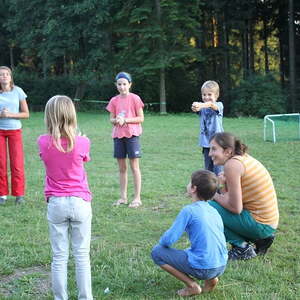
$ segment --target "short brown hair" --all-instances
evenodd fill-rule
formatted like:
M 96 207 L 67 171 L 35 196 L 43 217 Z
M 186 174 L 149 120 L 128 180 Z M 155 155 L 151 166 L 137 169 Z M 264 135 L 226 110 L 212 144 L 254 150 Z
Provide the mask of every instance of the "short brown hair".
M 210 80 L 205 82 L 204 82 L 201 88 L 201 92 L 202 91 L 205 89 L 212 91 L 216 96 L 218 98 L 220 93 L 220 89 L 219 84 L 215 81 Z
M 218 181 L 217 177 L 213 172 L 206 170 L 198 170 L 194 172 L 193 171 L 191 178 L 191 185 L 196 187 L 197 188 L 196 192 L 199 199 L 206 201 L 212 199 L 215 194 L 217 191 L 218 185 Z

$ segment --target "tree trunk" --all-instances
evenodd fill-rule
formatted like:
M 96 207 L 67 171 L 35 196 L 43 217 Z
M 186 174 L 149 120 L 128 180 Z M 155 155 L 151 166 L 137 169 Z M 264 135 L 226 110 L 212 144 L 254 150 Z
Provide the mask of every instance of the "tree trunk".
M 160 86 L 159 90 L 160 96 L 160 112 L 161 114 L 165 114 L 167 113 L 166 104 L 166 98 L 165 79 L 165 69 L 164 65 L 163 48 L 163 42 L 162 37 L 158 37 L 158 43 L 160 54 L 161 65 L 160 70 Z M 159 26 L 162 33 L 161 18 L 161 9 L 160 0 L 155 0 L 156 11 L 156 15 Z
M 84 96 L 86 88 L 86 82 L 84 81 L 80 81 L 76 88 L 74 99 L 81 100 Z
M 289 0 L 289 67 L 290 97 L 291 108 L 293 112 L 295 112 L 296 92 L 295 68 L 295 39 L 294 18 L 294 5 L 293 0 Z
M 65 77 L 67 74 L 67 63 L 66 56 L 64 53 L 63 58 L 63 73 Z
M 217 78 L 217 65 L 216 58 L 215 49 L 217 45 L 216 32 L 216 17 L 214 13 L 213 16 L 211 18 L 211 48 L 213 52 L 212 55 L 212 64 L 213 70 L 212 70 L 214 79 L 215 78 Z
M 254 73 L 255 72 L 254 59 L 254 41 L 253 34 L 254 36 L 253 29 L 253 25 L 254 21 L 251 19 L 250 21 L 249 19 L 248 25 L 249 45 L 249 67 L 250 73 Z
M 280 26 L 278 27 L 279 33 L 278 38 L 279 36 L 279 41 L 280 61 L 280 80 L 282 89 L 286 89 L 286 82 L 285 78 L 287 78 L 288 77 L 286 65 L 287 61 L 286 60 L 287 55 L 286 54 L 286 45 L 285 40 L 286 34 L 284 30 L 285 26 Z M 288 8 L 286 7 L 286 3 L 281 2 L 279 6 L 279 9 L 278 16 L 280 20 L 285 20 L 287 15 L 288 15 Z M 286 108 L 288 108 L 288 104 L 286 101 Z
M 264 44 L 264 49 L 265 65 L 265 72 L 266 74 L 269 73 L 269 65 L 268 48 L 268 38 L 267 27 L 267 23 L 265 17 L 263 19 L 263 28 Z
M 247 21 L 245 21 L 245 25 L 242 32 L 242 53 L 243 65 L 242 63 L 243 71 L 243 79 L 245 79 L 248 77 L 249 73 L 249 63 L 248 58 L 249 60 L 248 45 L 248 34 L 247 30 L 248 26 L 247 25 Z
M 44 54 L 42 58 L 42 68 L 43 78 L 46 79 L 47 77 L 47 54 Z
M 198 21 L 201 24 L 199 30 L 196 42 L 196 46 L 199 51 L 203 56 L 206 52 L 206 51 L 205 33 L 208 32 L 207 23 L 207 17 L 203 11 L 201 11 L 201 15 Z M 205 74 L 207 74 L 207 64 L 202 60 L 197 63 L 197 71 L 198 75 L 197 78 L 197 82 L 198 90 L 200 90 L 202 85 L 205 80 Z
M 224 109 L 227 113 L 229 111 L 230 101 L 229 97 L 230 79 L 229 47 L 229 29 L 227 23 L 227 18 L 226 9 L 224 12 L 220 13 L 219 22 L 223 23 L 219 26 L 220 35 L 219 33 L 219 37 L 220 47 L 221 45 L 223 50 L 222 63 L 222 68 L 221 72 L 222 76 L 222 85 L 221 90 L 223 90 L 223 93 L 221 95 L 221 100 L 223 101 L 224 105 Z
M 166 98 L 165 81 L 165 69 L 162 67 L 160 70 L 160 112 L 161 114 L 165 114 L 167 113 L 166 108 Z
M 10 61 L 10 67 L 12 71 L 14 68 L 14 62 L 13 49 L 13 45 L 10 45 L 9 47 Z

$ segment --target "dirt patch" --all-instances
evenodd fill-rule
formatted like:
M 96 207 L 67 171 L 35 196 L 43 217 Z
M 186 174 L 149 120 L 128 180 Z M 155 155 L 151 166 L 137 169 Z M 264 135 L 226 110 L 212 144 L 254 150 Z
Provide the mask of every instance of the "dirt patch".
M 20 289 L 17 285 L 26 285 L 24 284 L 30 285 L 25 289 L 28 291 L 28 295 L 32 294 L 41 295 L 45 295 L 49 293 L 51 282 L 51 272 L 40 266 L 33 267 L 22 269 L 17 269 L 14 273 L 7 276 L 0 276 L 0 294 L 6 297 L 14 295 Z M 23 283 L 23 278 L 28 276 L 34 278 L 34 280 L 27 280 Z M 17 282 L 22 281 L 19 283 Z

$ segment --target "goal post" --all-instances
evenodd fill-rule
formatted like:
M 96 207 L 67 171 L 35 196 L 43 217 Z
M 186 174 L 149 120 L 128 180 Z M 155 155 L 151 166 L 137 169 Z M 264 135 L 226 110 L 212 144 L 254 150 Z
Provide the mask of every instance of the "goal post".
M 300 113 L 293 113 L 289 114 L 280 114 L 266 115 L 264 118 L 264 141 L 271 140 L 275 143 L 279 140 L 300 140 Z

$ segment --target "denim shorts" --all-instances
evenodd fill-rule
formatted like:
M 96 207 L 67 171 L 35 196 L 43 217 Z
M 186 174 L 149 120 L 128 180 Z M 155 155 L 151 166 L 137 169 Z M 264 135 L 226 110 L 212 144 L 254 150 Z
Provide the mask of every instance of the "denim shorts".
M 128 158 L 140 158 L 141 156 L 141 149 L 138 136 L 133 136 L 129 138 L 123 137 L 125 138 L 114 138 L 114 158 L 117 158 L 122 159 L 127 157 L 128 155 Z
M 164 247 L 160 245 L 156 245 L 152 250 L 151 255 L 154 263 L 160 266 L 166 264 L 167 264 L 184 273 L 198 279 L 202 280 L 206 280 L 214 278 L 219 276 L 223 274 L 225 270 L 226 265 L 220 267 L 208 269 L 197 269 L 192 267 L 189 262 L 187 253 L 183 250 L 180 250 L 172 248 Z

